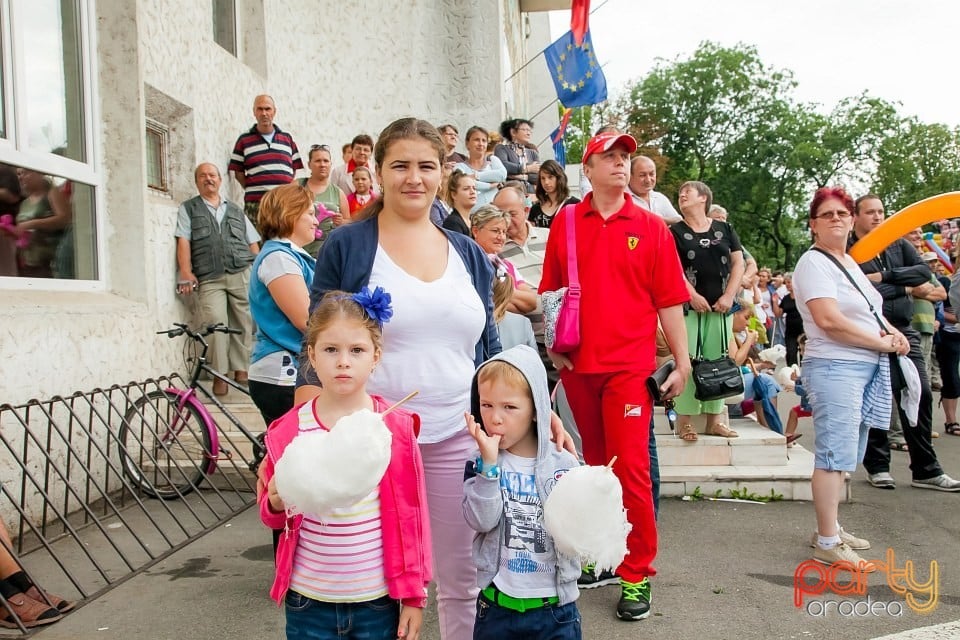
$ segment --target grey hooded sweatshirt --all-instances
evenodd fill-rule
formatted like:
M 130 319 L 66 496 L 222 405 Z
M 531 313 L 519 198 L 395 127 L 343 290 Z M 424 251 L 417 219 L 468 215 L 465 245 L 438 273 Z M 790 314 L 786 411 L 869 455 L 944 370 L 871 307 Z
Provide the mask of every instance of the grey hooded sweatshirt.
M 554 443 L 550 441 L 551 410 L 546 371 L 537 351 L 526 345 L 519 345 L 502 352 L 487 361 L 502 360 L 516 367 L 525 377 L 532 391 L 536 416 L 538 448 L 535 469 L 536 488 L 542 505 L 558 480 L 567 470 L 580 465 L 578 460 L 567 451 L 557 451 Z M 465 481 L 463 505 L 465 517 L 470 527 L 476 531 L 473 542 L 473 558 L 478 570 L 478 585 L 483 589 L 491 584 L 499 569 L 504 537 L 505 493 L 501 489 L 499 479 L 490 479 L 480 475 L 475 475 Z M 563 555 L 552 545 L 555 555 L 557 596 L 561 605 L 575 601 L 579 595 L 577 581 L 581 574 L 580 558 Z M 471 413 L 482 427 L 476 374 L 471 386 Z M 542 514 L 538 525 L 543 527 Z

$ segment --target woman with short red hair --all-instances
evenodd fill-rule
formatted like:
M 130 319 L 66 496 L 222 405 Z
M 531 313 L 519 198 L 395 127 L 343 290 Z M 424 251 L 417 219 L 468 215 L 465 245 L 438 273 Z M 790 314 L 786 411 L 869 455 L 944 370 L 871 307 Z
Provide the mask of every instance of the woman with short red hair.
M 825 564 L 850 563 L 864 571 L 875 571 L 874 565 L 864 561 L 856 551 L 870 549 L 870 543 L 845 531 L 838 522 L 839 503 L 843 499 L 846 473 L 853 472 L 863 459 L 869 427 L 888 428 L 893 394 L 886 359 L 888 353 L 906 354 L 910 347 L 906 338 L 881 316 L 883 299 L 846 250 L 848 238 L 853 226 L 854 201 L 841 187 L 824 187 L 816 192 L 810 206 L 809 223 L 815 244 L 798 260 L 793 278 L 794 295 L 807 338 L 803 362 L 803 379 L 813 413 L 815 466 L 811 482 L 818 529 L 811 539 L 814 560 Z M 881 319 L 887 327 L 882 332 L 879 325 Z

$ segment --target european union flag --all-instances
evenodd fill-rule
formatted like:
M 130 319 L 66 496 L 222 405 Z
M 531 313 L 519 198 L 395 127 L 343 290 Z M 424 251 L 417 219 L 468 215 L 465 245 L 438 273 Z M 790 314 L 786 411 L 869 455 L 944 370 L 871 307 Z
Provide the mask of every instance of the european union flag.
M 559 100 L 564 107 L 588 106 L 607 100 L 607 87 L 604 75 L 596 59 L 589 30 L 580 46 L 575 43 L 573 33 L 568 31 L 544 51 L 550 75 L 553 79 Z

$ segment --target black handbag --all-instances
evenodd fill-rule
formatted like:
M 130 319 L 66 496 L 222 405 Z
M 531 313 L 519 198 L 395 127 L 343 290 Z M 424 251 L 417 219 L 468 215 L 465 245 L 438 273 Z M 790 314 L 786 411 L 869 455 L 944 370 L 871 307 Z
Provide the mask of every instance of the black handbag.
M 721 357 L 711 360 L 705 360 L 702 355 L 702 315 L 698 313 L 698 328 L 696 356 L 691 359 L 692 365 L 692 375 L 695 388 L 695 396 L 697 400 L 704 401 L 718 400 L 739 395 L 744 393 L 744 385 L 740 367 L 736 363 L 728 354 L 727 343 L 722 343 Z M 721 331 L 721 342 L 724 337 Z

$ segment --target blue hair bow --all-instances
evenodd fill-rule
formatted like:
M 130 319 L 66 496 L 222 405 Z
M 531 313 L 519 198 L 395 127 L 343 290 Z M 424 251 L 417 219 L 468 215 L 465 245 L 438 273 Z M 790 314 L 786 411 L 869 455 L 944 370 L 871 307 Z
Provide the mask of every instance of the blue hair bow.
M 381 287 L 378 286 L 371 291 L 369 287 L 365 287 L 359 292 L 350 297 L 363 308 L 367 315 L 377 322 L 381 327 L 393 317 L 393 310 L 391 306 L 392 296 Z

